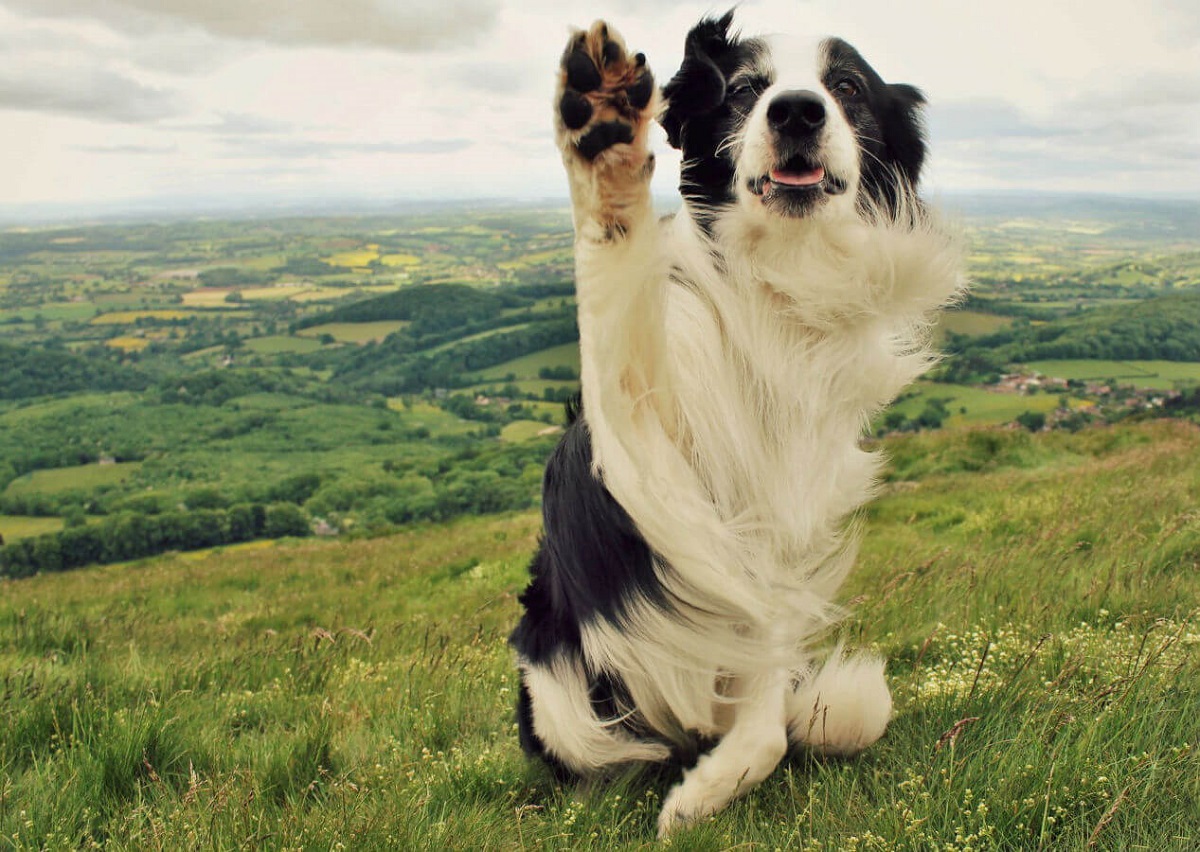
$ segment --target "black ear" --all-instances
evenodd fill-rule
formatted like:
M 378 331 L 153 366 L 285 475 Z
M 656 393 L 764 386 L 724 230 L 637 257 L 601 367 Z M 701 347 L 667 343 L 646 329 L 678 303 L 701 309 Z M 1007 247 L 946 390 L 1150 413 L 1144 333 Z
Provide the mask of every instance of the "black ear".
M 667 107 L 660 120 L 673 147 L 680 148 L 682 129 L 688 119 L 714 111 L 725 101 L 726 75 L 721 66 L 722 59 L 728 55 L 737 36 L 731 38 L 729 30 L 733 17 L 733 9 L 718 19 L 707 18 L 700 21 L 687 35 L 683 65 L 662 90 Z
M 903 84 L 893 84 L 888 86 L 887 114 L 880 123 L 885 130 L 888 159 L 900 167 L 912 186 L 916 185 L 925 156 L 924 125 L 921 108 L 927 102 L 922 92 L 914 86 Z

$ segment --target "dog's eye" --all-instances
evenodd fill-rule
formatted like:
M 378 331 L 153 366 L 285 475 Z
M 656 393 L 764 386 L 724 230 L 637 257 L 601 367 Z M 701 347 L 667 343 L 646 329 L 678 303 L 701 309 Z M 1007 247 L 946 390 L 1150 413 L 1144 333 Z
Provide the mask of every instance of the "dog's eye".
M 858 95 L 860 90 L 856 82 L 849 78 L 844 78 L 835 84 L 833 92 L 839 96 L 848 97 L 854 97 Z
M 759 95 L 766 86 L 758 78 L 743 78 L 733 83 L 728 90 L 728 95 L 732 97 L 740 97 L 755 96 Z

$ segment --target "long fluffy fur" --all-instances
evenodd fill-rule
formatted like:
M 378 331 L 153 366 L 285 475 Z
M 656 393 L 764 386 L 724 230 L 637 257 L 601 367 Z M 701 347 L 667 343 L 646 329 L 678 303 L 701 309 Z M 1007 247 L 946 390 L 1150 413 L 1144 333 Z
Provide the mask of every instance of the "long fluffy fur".
M 656 222 L 649 196 L 642 127 L 635 124 L 635 140 L 584 162 L 572 152 L 577 136 L 559 127 L 574 198 L 583 416 L 571 426 L 547 471 L 545 538 L 524 597 L 526 613 L 513 636 L 523 676 L 521 715 L 524 745 L 567 774 L 592 774 L 627 762 L 658 761 L 694 747 L 698 739 L 723 741 L 691 769 L 663 807 L 661 832 L 722 806 L 771 772 L 788 740 L 834 754 L 852 754 L 881 736 L 891 709 L 881 661 L 835 652 L 822 668 L 813 646 L 841 613 L 834 598 L 855 554 L 854 514 L 871 496 L 881 459 L 859 445 L 864 425 L 936 358 L 928 346 L 932 314 L 962 289 L 959 249 L 935 216 L 918 203 L 899 169 L 887 194 L 866 192 L 866 174 L 851 174 L 851 193 L 828 201 L 810 215 L 780 215 L 733 185 L 724 204 L 702 207 L 693 202 L 667 223 Z M 584 49 L 614 38 L 598 24 L 575 43 Z M 753 112 L 724 149 L 737 156 L 754 121 Z M 756 42 L 752 52 L 757 63 L 766 49 Z

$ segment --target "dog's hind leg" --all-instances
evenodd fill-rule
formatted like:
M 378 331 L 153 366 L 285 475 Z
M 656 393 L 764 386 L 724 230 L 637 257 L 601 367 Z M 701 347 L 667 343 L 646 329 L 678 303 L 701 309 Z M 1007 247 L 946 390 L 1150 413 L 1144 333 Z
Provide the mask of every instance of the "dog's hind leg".
M 786 694 L 789 735 L 792 742 L 825 754 L 837 756 L 853 756 L 881 738 L 890 719 L 892 702 L 884 674 L 885 661 L 870 654 L 846 656 L 839 647 L 820 670 L 812 673 Z
M 733 800 L 745 794 L 770 775 L 786 753 L 788 744 L 785 693 L 789 692 L 789 678 L 784 672 L 778 672 L 744 678 L 735 684 L 736 699 L 734 722 L 716 747 L 700 758 L 695 767 L 685 772 L 683 780 L 670 791 L 658 820 L 659 838 L 690 822 L 717 812 Z
M 553 767 L 565 769 L 577 776 L 593 775 L 626 764 L 664 761 L 670 757 L 670 749 L 661 743 L 638 739 L 630 735 L 621 725 L 622 719 L 602 719 L 597 716 L 592 700 L 589 680 L 581 662 L 565 653 L 544 664 L 520 663 L 522 681 L 521 722 L 532 729 L 521 733 L 526 750 L 541 750 Z

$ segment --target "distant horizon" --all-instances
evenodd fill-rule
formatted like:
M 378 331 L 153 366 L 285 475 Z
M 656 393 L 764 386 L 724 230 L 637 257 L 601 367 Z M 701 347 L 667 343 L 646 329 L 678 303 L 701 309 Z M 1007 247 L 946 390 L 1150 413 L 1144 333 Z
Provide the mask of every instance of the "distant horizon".
M 304 196 L 249 196 L 229 198 L 200 197 L 190 198 L 149 197 L 100 202 L 53 202 L 12 205 L 0 204 L 0 232 L 10 232 L 27 227 L 80 227 L 122 224 L 143 224 L 213 218 L 226 219 L 254 219 L 392 215 L 474 208 L 524 208 L 544 206 L 569 211 L 570 199 L 565 193 L 542 195 L 489 195 L 443 198 L 415 196 L 388 198 L 360 195 L 318 197 Z M 935 203 L 1003 201 L 1014 202 L 1026 199 L 1033 207 L 1051 202 L 1087 202 L 1113 204 L 1125 202 L 1167 207 L 1191 207 L 1200 212 L 1200 199 L 1191 193 L 1133 193 L 988 188 L 984 189 L 946 189 L 924 194 Z M 680 196 L 657 193 L 654 202 L 667 211 L 680 205 Z

